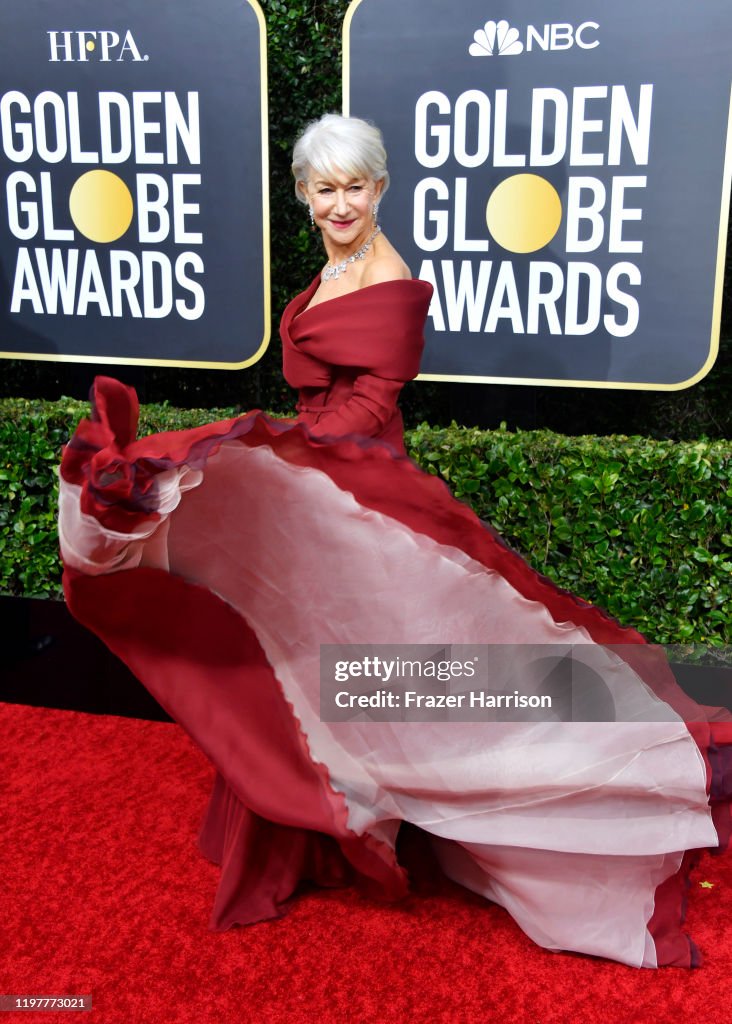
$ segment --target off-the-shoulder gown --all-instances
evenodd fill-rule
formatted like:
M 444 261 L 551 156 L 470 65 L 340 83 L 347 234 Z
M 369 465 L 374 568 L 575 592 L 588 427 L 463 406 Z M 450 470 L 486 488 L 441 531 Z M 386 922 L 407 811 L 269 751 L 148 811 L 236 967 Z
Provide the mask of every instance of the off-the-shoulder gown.
M 355 884 L 379 899 L 398 899 L 410 882 L 395 853 L 399 825 L 408 821 L 426 836 L 447 875 L 505 908 L 532 939 L 544 947 L 606 956 L 635 966 L 692 965 L 697 954 L 682 927 L 682 907 L 692 851 L 723 845 L 728 835 L 732 728 L 725 716 L 699 709 L 676 686 L 662 656 L 638 635 L 538 575 L 443 484 L 404 456 L 398 392 L 417 373 L 431 286 L 418 281 L 384 282 L 308 308 L 318 280 L 287 306 L 282 322 L 285 375 L 300 394 L 298 423 L 275 421 L 258 412 L 195 429 L 135 439 L 138 406 L 134 392 L 108 377 L 95 382 L 92 418 L 81 423 L 65 451 L 61 472 L 60 533 L 68 607 L 121 657 L 213 762 L 218 774 L 199 838 L 204 854 L 223 865 L 211 923 L 217 930 L 279 916 L 303 878 L 324 885 Z M 620 656 L 607 656 L 604 683 L 625 711 L 621 721 L 321 721 L 319 702 L 321 644 L 558 644 L 564 650 L 619 644 Z

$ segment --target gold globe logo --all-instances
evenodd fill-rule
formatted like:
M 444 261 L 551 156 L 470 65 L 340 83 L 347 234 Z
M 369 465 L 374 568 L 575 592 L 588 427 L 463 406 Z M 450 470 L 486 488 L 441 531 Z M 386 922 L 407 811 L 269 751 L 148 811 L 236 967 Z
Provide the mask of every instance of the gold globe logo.
M 562 205 L 559 195 L 553 185 L 541 176 L 529 173 L 512 175 L 498 185 L 489 198 L 486 209 L 486 223 L 492 237 L 502 248 L 515 253 L 530 253 L 547 246 L 559 230 L 562 214 Z
M 78 178 L 70 192 L 69 207 L 72 221 L 79 232 L 93 242 L 102 243 L 114 242 L 126 233 L 132 221 L 133 215 L 133 201 L 129 188 L 119 176 L 107 170 L 95 169 L 85 173 Z

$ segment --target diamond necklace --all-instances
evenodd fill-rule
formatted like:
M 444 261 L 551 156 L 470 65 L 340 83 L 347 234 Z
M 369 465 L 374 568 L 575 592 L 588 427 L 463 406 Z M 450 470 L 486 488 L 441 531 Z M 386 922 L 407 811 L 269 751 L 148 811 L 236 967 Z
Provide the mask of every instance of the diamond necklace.
M 345 273 L 349 264 L 364 258 L 376 237 L 381 231 L 380 225 L 377 225 L 374 231 L 364 244 L 354 253 L 339 263 L 333 265 L 329 262 L 322 272 L 321 277 L 322 281 L 326 282 L 332 279 L 337 279 L 343 273 Z

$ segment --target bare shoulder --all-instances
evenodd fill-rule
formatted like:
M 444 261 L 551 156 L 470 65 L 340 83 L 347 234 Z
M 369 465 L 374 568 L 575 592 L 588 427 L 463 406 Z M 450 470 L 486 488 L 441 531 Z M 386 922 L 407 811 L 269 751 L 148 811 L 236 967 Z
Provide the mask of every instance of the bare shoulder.
M 409 267 L 390 243 L 384 238 L 374 259 L 369 261 L 364 268 L 361 284 L 362 287 L 395 280 L 411 279 L 412 275 Z

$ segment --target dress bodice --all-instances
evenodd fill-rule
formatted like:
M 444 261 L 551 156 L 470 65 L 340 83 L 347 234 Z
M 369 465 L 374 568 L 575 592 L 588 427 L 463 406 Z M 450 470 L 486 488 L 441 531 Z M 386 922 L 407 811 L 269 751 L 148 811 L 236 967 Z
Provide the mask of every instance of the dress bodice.
M 386 441 L 403 453 L 402 422 L 396 399 L 404 383 L 417 375 L 424 342 L 423 327 L 432 293 L 431 284 L 417 280 L 398 280 L 380 283 L 307 307 L 320 283 L 316 277 L 306 290 L 292 300 L 285 309 L 280 326 L 283 349 L 283 371 L 288 383 L 299 390 L 298 417 L 316 437 L 368 436 Z

